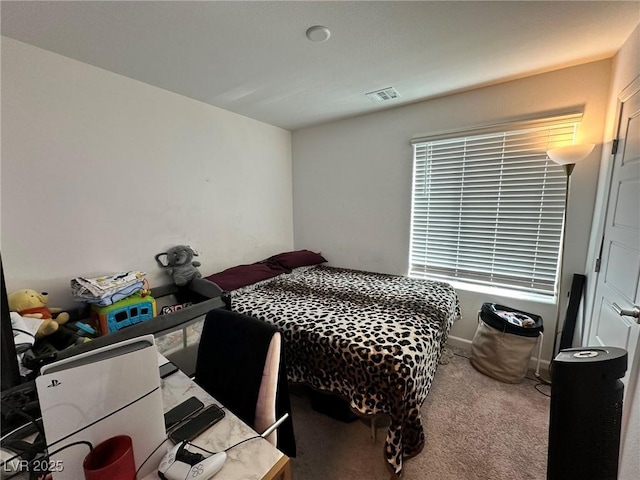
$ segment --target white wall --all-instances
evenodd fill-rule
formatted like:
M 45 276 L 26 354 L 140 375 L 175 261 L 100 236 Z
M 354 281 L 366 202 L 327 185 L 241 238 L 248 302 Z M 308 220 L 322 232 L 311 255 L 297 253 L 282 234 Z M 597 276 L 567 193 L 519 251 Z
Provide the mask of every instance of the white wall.
M 412 164 L 411 138 L 440 132 L 474 127 L 575 109 L 585 110 L 577 141 L 600 144 L 602 138 L 611 62 L 604 60 L 393 109 L 293 132 L 294 234 L 296 248 L 320 249 L 333 265 L 405 275 L 408 269 Z M 573 274 L 584 272 L 599 167 L 600 149 L 599 144 L 592 154 L 574 169 L 568 215 L 567 251 L 565 257 L 564 292 L 569 290 Z M 472 339 L 476 326 L 476 313 L 483 301 L 497 302 L 541 315 L 544 319 L 547 337 L 543 358 L 550 360 L 556 311 L 553 304 L 536 303 L 458 290 L 464 318 L 453 327 L 452 336 L 467 342 Z
M 603 141 L 605 148 L 603 149 L 595 212 L 588 257 L 587 267 L 591 271 L 598 254 L 603 231 L 604 219 L 606 211 L 606 201 L 609 191 L 609 181 L 612 167 L 611 142 L 616 136 L 615 129 L 618 111 L 618 96 L 632 81 L 640 76 L 640 26 L 638 26 L 615 57 L 612 66 L 611 83 L 608 100 L 605 131 Z M 635 378 L 635 388 L 626 391 L 625 408 L 630 410 L 624 414 L 627 421 L 623 428 L 625 435 L 622 442 L 619 476 L 620 480 L 640 479 L 640 380 Z M 595 278 L 589 284 L 586 302 L 588 319 L 591 315 L 596 282 Z M 585 332 L 584 340 L 585 344 L 589 333 Z M 636 362 L 640 361 L 640 355 L 636 355 Z
M 154 255 L 176 244 L 189 243 L 199 251 L 200 271 L 207 275 L 232 265 L 255 261 L 293 247 L 292 214 L 291 136 L 290 132 L 46 51 L 2 37 L 2 141 L 1 242 L 3 266 L 9 291 L 27 287 L 49 291 L 51 306 L 72 306 L 69 279 L 139 268 L 147 273 L 152 286 L 171 282 L 154 261 Z

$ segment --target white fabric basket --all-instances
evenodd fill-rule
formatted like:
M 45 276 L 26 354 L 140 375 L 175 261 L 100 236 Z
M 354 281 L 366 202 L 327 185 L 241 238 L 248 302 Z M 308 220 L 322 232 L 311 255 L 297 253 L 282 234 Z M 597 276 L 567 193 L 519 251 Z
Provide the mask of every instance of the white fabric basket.
M 471 365 L 482 373 L 505 383 L 520 383 L 526 376 L 531 355 L 536 344 L 540 339 L 540 350 L 542 346 L 542 332 L 536 337 L 527 337 L 501 331 L 489 325 L 482 321 L 479 314 L 478 319 L 478 326 L 472 342 L 471 353 Z M 540 351 L 538 357 L 538 365 L 540 357 Z

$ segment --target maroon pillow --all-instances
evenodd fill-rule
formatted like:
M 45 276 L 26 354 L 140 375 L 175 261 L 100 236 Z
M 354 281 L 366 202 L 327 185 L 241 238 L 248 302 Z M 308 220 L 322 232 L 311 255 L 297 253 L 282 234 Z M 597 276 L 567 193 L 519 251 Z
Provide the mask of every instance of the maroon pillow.
M 299 250 L 297 251 L 287 252 L 272 256 L 266 261 L 270 262 L 274 262 L 286 269 L 290 270 L 297 267 L 312 265 L 323 263 L 328 261 L 321 255 L 308 250 Z
M 254 263 L 256 264 L 241 265 L 229 268 L 221 272 L 205 277 L 207 279 L 217 284 L 222 289 L 226 291 L 232 290 L 274 277 L 285 272 L 285 270 L 277 265 L 268 265 L 265 263 Z

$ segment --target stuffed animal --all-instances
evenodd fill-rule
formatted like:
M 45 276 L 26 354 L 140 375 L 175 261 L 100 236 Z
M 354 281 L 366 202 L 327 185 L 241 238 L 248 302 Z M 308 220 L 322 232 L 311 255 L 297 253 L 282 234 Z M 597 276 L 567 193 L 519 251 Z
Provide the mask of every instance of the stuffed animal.
M 48 308 L 46 304 L 48 300 L 48 294 L 45 292 L 40 293 L 31 289 L 24 289 L 12 293 L 8 295 L 8 302 L 10 311 L 18 313 L 23 319 L 29 323 L 29 331 L 35 331 L 35 337 L 38 339 L 51 334 L 58 330 L 59 325 L 66 323 L 70 315 L 59 308 Z M 31 321 L 30 319 L 36 320 L 36 322 Z
M 179 245 L 169 249 L 167 252 L 157 254 L 155 258 L 159 265 L 163 268 L 168 275 L 172 275 L 174 283 L 179 286 L 183 286 L 188 284 L 195 278 L 203 277 L 197 268 L 202 264 L 197 261 L 192 261 L 194 256 L 198 255 L 190 246 L 184 245 Z M 165 262 L 161 257 L 166 256 Z

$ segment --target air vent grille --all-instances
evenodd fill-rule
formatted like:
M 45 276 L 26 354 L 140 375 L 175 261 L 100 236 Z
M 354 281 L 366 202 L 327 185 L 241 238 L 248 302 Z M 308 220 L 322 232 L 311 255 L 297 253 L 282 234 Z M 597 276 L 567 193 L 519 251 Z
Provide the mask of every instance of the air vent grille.
M 373 101 L 378 103 L 392 100 L 401 97 L 396 89 L 392 87 L 388 87 L 383 89 L 365 94 L 369 99 Z

